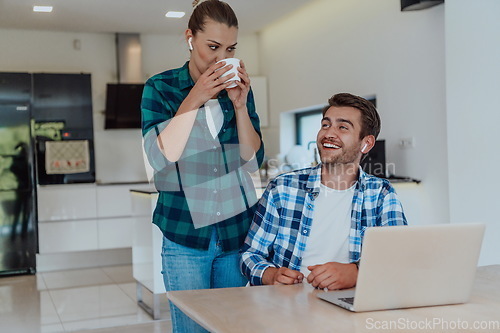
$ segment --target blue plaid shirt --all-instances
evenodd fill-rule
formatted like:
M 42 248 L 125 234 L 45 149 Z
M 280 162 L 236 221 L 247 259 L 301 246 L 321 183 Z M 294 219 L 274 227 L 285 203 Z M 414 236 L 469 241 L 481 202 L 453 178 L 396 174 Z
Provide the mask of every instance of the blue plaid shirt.
M 321 164 L 313 168 L 308 168 L 284 174 L 277 177 L 269 183 L 260 201 L 244 245 L 241 251 L 241 269 L 252 285 L 261 285 L 264 270 L 269 267 L 287 267 L 294 270 L 300 270 L 302 258 L 311 229 L 314 206 L 314 200 L 319 195 L 321 180 Z M 358 262 L 360 257 L 363 235 L 367 227 L 382 226 L 407 225 L 406 219 L 400 202 L 397 197 L 394 189 L 388 180 L 375 177 L 367 174 L 360 168 L 359 175 L 352 203 L 351 228 L 349 239 L 349 254 L 350 262 Z

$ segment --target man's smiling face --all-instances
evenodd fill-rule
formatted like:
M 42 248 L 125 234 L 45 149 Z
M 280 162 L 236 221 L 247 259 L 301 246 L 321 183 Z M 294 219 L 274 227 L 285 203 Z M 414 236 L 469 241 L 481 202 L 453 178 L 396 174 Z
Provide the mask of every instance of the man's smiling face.
M 362 155 L 362 138 L 360 138 L 361 126 L 361 113 L 358 109 L 351 107 L 330 107 L 325 113 L 321 123 L 321 127 L 317 136 L 317 143 L 318 149 L 322 163 L 327 164 L 338 164 L 359 163 Z

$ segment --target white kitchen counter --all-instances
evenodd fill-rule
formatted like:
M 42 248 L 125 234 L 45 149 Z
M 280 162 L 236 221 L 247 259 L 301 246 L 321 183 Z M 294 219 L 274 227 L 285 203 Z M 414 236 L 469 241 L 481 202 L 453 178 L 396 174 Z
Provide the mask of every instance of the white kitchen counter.
M 160 319 L 160 299 L 166 292 L 161 272 L 162 264 L 161 251 L 163 236 L 158 227 L 152 223 L 152 213 L 156 205 L 158 194 L 154 188 L 149 189 L 130 189 L 132 203 L 133 229 L 132 252 L 133 276 L 137 283 L 137 303 L 155 319 Z M 142 294 L 144 289 L 153 294 L 153 304 L 149 305 L 144 302 Z

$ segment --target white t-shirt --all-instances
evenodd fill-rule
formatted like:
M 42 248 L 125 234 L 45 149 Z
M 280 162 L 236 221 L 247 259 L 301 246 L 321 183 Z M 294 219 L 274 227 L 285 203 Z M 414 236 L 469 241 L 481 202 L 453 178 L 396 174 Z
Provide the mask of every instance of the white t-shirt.
M 222 109 L 218 100 L 219 99 L 209 99 L 205 104 L 205 110 L 207 122 L 208 127 L 214 139 L 218 134 L 222 127 L 224 119 Z
M 349 235 L 351 227 L 351 223 L 352 201 L 356 184 L 346 190 L 336 190 L 321 184 L 319 195 L 314 202 L 314 208 L 311 231 L 306 243 L 306 247 L 303 256 L 301 267 L 301 272 L 307 277 L 310 272 L 306 267 L 331 262 L 349 263 Z

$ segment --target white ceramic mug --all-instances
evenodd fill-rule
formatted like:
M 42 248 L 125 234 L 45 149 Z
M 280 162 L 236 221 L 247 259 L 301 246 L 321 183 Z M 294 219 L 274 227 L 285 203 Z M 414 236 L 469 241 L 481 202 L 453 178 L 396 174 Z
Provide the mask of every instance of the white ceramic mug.
M 220 77 L 224 77 L 232 73 L 236 75 L 227 81 L 240 81 L 241 83 L 241 79 L 238 74 L 238 67 L 240 67 L 240 60 L 236 58 L 229 58 L 218 61 L 217 63 L 224 61 L 226 65 L 220 69 L 224 68 L 229 65 L 233 65 L 234 66 Z M 237 83 L 234 83 L 230 85 L 229 84 L 228 88 L 232 88 L 237 87 Z

